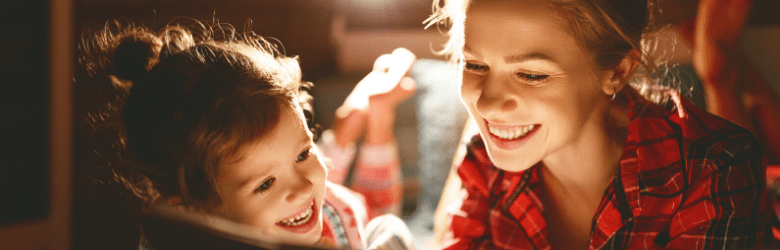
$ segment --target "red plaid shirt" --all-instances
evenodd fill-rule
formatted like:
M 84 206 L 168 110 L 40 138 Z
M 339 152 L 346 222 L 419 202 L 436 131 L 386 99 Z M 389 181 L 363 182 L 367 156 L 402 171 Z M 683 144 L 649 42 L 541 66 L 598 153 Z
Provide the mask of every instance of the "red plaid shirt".
M 640 113 L 632 109 L 627 139 L 617 173 L 604 195 L 593 219 L 589 249 L 750 249 L 763 246 L 772 241 L 771 227 L 766 207 L 765 188 L 765 169 L 762 164 L 760 145 L 748 131 L 696 108 L 688 102 L 680 100 L 679 95 L 672 93 L 676 106 L 666 108 L 639 100 L 628 100 L 632 108 L 639 102 L 650 105 Z M 538 197 L 541 187 L 536 166 L 521 172 L 508 172 L 496 168 L 489 159 L 482 139 L 477 135 L 468 146 L 468 153 L 458 169 L 464 191 L 459 210 L 452 215 L 452 222 L 445 249 L 551 249 L 547 238 L 548 230 L 542 212 L 544 208 Z

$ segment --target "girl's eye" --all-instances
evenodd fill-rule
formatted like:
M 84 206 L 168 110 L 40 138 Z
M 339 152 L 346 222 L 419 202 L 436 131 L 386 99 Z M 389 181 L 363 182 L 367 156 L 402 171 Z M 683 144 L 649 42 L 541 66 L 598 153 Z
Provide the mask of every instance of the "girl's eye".
M 275 181 L 275 178 L 270 178 L 266 180 L 255 190 L 256 193 L 260 193 L 265 191 L 269 189 Z
M 549 78 L 549 75 L 537 74 L 536 74 L 516 73 L 516 76 L 522 80 L 526 81 L 532 84 L 538 83 L 543 81 Z
M 298 155 L 295 160 L 296 163 L 304 161 L 308 159 L 311 154 L 312 156 L 312 148 L 309 148 L 305 150 Z
M 464 71 L 465 71 L 478 75 L 482 75 L 486 74 L 489 69 L 489 67 L 485 65 L 473 64 L 474 63 L 465 62 L 464 67 Z

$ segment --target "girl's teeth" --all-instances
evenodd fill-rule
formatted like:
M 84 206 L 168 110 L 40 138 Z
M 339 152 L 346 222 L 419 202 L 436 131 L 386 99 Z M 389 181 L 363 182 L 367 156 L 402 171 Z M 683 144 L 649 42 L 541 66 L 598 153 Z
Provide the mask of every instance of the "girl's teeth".
M 303 224 L 307 222 L 311 219 L 311 215 L 313 211 L 311 207 L 311 206 L 303 213 L 295 216 L 284 220 L 280 221 L 281 224 L 287 226 L 297 226 Z

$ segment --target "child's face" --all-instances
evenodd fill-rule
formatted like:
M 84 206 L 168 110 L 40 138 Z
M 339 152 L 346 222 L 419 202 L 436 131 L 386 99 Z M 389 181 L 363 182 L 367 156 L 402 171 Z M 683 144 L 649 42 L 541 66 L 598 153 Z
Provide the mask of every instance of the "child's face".
M 511 171 L 519 171 L 527 169 L 538 162 L 576 156 L 580 149 L 587 146 L 593 131 L 603 129 L 603 114 L 610 98 L 602 89 L 605 73 L 595 70 L 591 58 L 565 29 L 565 22 L 549 9 L 545 0 L 512 1 L 508 0 L 474 0 L 466 12 L 463 81 L 461 88 L 462 99 L 476 120 L 487 147 L 491 159 L 497 167 Z
M 272 239 L 301 244 L 312 244 L 320 238 L 322 230 L 321 208 L 325 191 L 326 169 L 318 156 L 318 152 L 312 140 L 312 135 L 307 127 L 300 107 L 291 108 L 286 106 L 281 108 L 279 123 L 266 137 L 244 147 L 238 155 L 243 157 L 240 161 L 222 167 L 216 181 L 216 186 L 223 203 L 212 212 L 231 220 L 257 227 Z

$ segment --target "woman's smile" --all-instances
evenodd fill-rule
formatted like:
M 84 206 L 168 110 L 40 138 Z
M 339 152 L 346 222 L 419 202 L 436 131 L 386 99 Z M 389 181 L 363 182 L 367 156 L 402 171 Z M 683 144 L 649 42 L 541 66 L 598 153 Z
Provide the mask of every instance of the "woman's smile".
M 485 120 L 486 127 L 488 128 L 490 140 L 499 148 L 509 150 L 518 148 L 525 144 L 525 142 L 529 140 L 541 126 L 540 124 L 520 125 L 502 125 L 490 123 L 489 121 Z

